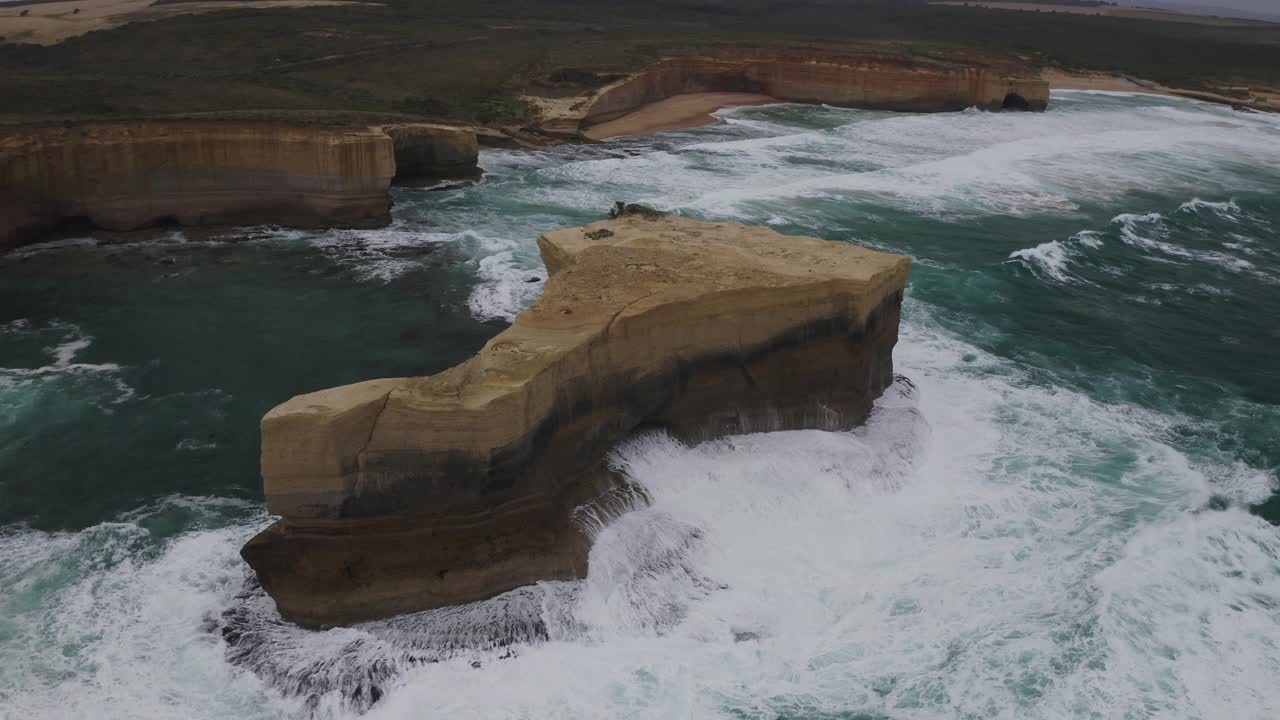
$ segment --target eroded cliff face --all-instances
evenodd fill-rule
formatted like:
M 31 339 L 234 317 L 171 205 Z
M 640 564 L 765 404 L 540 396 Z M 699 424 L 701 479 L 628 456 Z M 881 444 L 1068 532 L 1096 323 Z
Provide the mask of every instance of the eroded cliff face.
M 102 229 L 127 231 L 167 222 L 192 225 L 273 223 L 295 226 L 378 226 L 389 221 L 386 189 L 395 171 L 391 139 L 379 131 L 220 123 L 141 123 L 62 128 L 38 128 L 4 131 L 0 138 L 0 188 L 39 223 L 0 231 L 0 244 L 12 244 L 70 218 L 83 219 Z
M 599 90 L 580 115 L 583 127 L 611 120 L 649 103 L 683 93 L 720 92 L 744 92 L 765 94 L 781 101 L 810 102 L 870 109 L 921 112 L 951 111 L 967 108 L 1045 110 L 1049 95 L 1048 83 L 1036 77 L 1015 78 L 989 68 L 964 66 L 876 53 L 837 53 L 807 50 L 761 49 L 728 49 L 669 58 Z
M 779 235 L 769 229 L 667 216 L 633 215 L 545 235 L 538 241 L 550 275 L 543 297 L 468 362 L 431 377 L 376 380 L 299 396 L 272 410 L 262 421 L 262 470 L 269 509 L 284 518 L 247 543 L 242 553 L 286 618 L 310 626 L 345 623 L 483 599 L 538 580 L 580 578 L 586 573 L 588 540 L 577 519 L 618 487 L 605 465 L 607 450 L 639 426 L 658 425 L 691 442 L 733 433 L 798 428 L 845 429 L 862 421 L 892 377 L 892 356 L 909 259 L 842 243 Z
M 395 175 L 426 179 L 468 177 L 478 174 L 475 133 L 465 129 L 409 124 L 386 128 L 333 128 L 265 124 L 148 122 L 60 128 L 0 129 L 0 250 L 31 240 L 70 220 L 108 230 L 127 231 L 170 222 L 185 225 L 235 225 L 267 223 L 298 227 L 377 227 L 390 222 L 388 187 Z
M 390 125 L 381 128 L 393 141 L 396 169 L 395 181 L 399 182 L 416 183 L 429 183 L 434 181 L 454 179 L 476 179 L 481 173 L 477 163 L 479 147 L 476 132 L 448 126 L 418 123 Z

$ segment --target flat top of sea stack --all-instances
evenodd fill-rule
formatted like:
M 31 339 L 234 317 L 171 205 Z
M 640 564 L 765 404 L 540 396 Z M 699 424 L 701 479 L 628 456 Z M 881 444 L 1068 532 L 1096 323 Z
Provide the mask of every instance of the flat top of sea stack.
M 841 242 L 781 234 L 771 229 L 732 222 L 706 222 L 671 214 L 643 210 L 584 226 L 545 233 L 538 241 L 549 275 L 542 297 L 468 361 L 433 376 L 372 381 L 296 397 L 269 412 L 268 419 L 303 413 L 331 414 L 350 406 L 353 391 L 393 396 L 421 411 L 479 410 L 512 393 L 523 394 L 534 379 L 547 373 L 563 379 L 594 363 L 643 366 L 670 354 L 737 351 L 791 323 L 801 324 L 807 316 L 821 314 L 820 307 L 841 307 L 842 313 L 865 318 L 886 296 L 903 288 L 910 268 L 910 258 Z M 660 342 L 652 335 L 659 326 L 669 335 L 694 316 L 723 329 L 674 342 L 667 336 Z
M 888 294 L 903 287 L 910 264 L 909 258 L 845 243 L 800 236 L 787 236 L 770 229 L 731 222 L 706 222 L 666 213 L 636 212 L 590 225 L 545 233 L 538 242 L 550 276 L 540 300 L 517 317 L 510 328 L 490 341 L 479 354 L 466 363 L 432 377 L 412 379 L 406 388 L 430 404 L 469 405 L 468 399 L 486 403 L 499 388 L 523 383 L 556 362 L 565 353 L 601 337 L 631 333 L 640 324 L 628 321 L 659 311 L 679 314 L 682 304 L 699 313 L 721 312 L 727 324 L 750 324 L 751 305 L 765 303 L 784 287 L 811 296 L 816 304 L 839 295 L 864 316 Z
M 562 261 L 585 270 L 584 262 L 625 285 L 649 287 L 694 283 L 697 291 L 759 283 L 771 285 L 812 281 L 817 277 L 870 281 L 883 272 L 901 268 L 907 261 L 904 256 L 876 251 L 852 244 L 801 236 L 786 236 L 771 229 L 732 222 L 706 222 L 671 214 L 640 211 L 581 227 L 548 232 L 541 237 L 539 244 L 553 274 Z M 573 286 L 590 285 L 594 274 L 584 272 L 574 279 Z M 648 260 L 639 266 L 629 261 L 632 256 L 644 256 Z

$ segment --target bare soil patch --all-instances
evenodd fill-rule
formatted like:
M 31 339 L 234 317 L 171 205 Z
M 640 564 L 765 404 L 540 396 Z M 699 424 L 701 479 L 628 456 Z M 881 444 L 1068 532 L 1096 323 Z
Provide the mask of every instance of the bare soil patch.
M 113 28 L 134 21 L 159 19 L 182 15 L 243 8 L 287 8 L 357 4 L 348 0 L 239 0 L 232 2 L 213 0 L 202 2 L 198 1 L 155 5 L 153 0 L 66 0 L 62 2 L 11 5 L 7 3 L 0 4 L 0 36 L 7 42 L 19 42 L 43 45 L 51 45 L 92 31 Z

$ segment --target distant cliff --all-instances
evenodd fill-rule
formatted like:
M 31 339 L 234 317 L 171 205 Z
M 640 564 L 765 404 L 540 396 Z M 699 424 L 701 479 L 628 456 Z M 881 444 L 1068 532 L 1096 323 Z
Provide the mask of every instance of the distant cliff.
M 542 298 L 467 362 L 431 377 L 374 380 L 298 396 L 270 411 L 262 421 L 262 469 L 268 509 L 284 518 L 247 543 L 242 552 L 285 618 L 310 626 L 344 623 L 482 599 L 539 580 L 583 577 L 589 543 L 580 518 L 618 486 L 606 466 L 607 451 L 638 426 L 662 427 L 690 442 L 736 433 L 797 428 L 845 429 L 861 422 L 892 377 L 892 355 L 910 259 L 838 242 L 783 236 L 769 229 L 639 212 L 588 226 L 547 233 L 538 241 L 550 276 Z
M 953 111 L 967 108 L 1045 110 L 1049 99 L 1049 84 L 1037 77 L 1014 77 L 989 68 L 910 58 L 886 53 L 843 53 L 795 49 L 725 49 L 671 57 L 598 90 L 578 111 L 582 128 L 614 119 L 640 107 L 677 94 L 707 92 L 747 92 L 767 95 L 782 101 L 822 103 L 859 108 L 918 112 Z
M 234 225 L 267 223 L 301 227 L 375 227 L 389 223 L 388 187 L 394 177 L 431 176 L 436 169 L 443 178 L 477 173 L 475 133 L 435 126 L 396 125 L 396 139 L 380 128 L 333 128 L 264 124 L 150 122 L 46 128 L 0 129 L 0 249 L 27 242 L 68 223 L 123 231 L 170 223 L 185 225 Z M 398 171 L 399 158 L 405 158 L 403 171 Z

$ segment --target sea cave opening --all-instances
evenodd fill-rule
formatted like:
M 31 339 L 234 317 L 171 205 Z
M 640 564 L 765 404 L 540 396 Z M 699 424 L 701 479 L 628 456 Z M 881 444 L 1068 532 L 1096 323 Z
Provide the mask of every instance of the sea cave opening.
M 1029 102 L 1021 95 L 1015 92 L 1010 92 L 1005 97 L 1002 103 L 1002 109 L 1011 110 L 1016 110 L 1029 111 L 1031 108 Z

